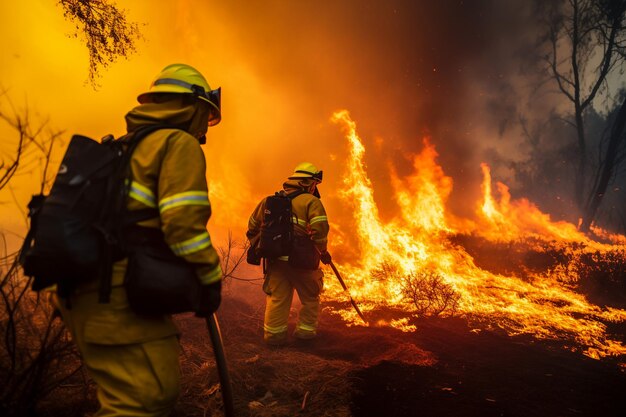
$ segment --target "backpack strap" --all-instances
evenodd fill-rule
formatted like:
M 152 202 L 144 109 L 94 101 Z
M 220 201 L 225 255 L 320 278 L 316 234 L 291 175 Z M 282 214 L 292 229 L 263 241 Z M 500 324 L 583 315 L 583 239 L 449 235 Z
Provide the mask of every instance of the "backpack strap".
M 18 263 L 23 266 L 25 260 L 26 254 L 31 247 L 38 225 L 38 220 L 39 214 L 43 206 L 46 197 L 43 194 L 33 195 L 28 205 L 29 212 L 28 215 L 31 220 L 31 225 L 18 254 Z
M 163 129 L 176 129 L 175 127 L 167 125 L 158 124 L 139 128 L 138 130 L 119 139 L 128 144 L 129 146 L 124 155 L 125 159 L 124 163 L 125 171 L 120 173 L 129 179 L 128 188 L 132 179 L 132 172 L 130 166 L 130 162 L 135 149 L 141 141 L 155 131 Z M 122 206 L 117 208 L 124 219 L 119 226 L 123 228 L 130 225 L 149 219 L 158 217 L 160 213 L 157 208 L 149 208 L 133 211 L 126 210 L 126 198 L 129 190 L 126 189 L 123 201 L 118 203 Z
M 124 169 L 116 174 L 122 176 L 122 181 L 126 178 L 130 178 L 130 162 L 134 151 L 141 141 L 155 131 L 162 129 L 171 129 L 175 127 L 167 125 L 157 124 L 139 128 L 130 134 L 125 135 L 118 140 L 125 144 L 129 147 L 124 151 L 122 165 Z M 117 236 L 122 236 L 122 232 L 126 226 L 145 220 L 159 216 L 159 210 L 151 208 L 129 212 L 126 209 L 126 197 L 129 190 L 125 190 L 123 198 L 119 198 L 113 201 L 113 207 L 119 216 L 114 216 L 118 222 L 120 218 L 125 219 L 114 226 L 117 230 Z M 114 258 L 114 244 L 120 242 L 109 242 L 107 236 L 105 236 L 104 248 L 105 252 L 105 261 L 100 275 L 99 294 L 99 303 L 108 303 L 110 300 L 110 296 L 112 288 L 112 277 Z M 112 197 L 117 195 L 116 190 L 110 189 L 107 194 Z M 115 181 L 111 181 L 112 185 L 120 182 Z
M 290 199 L 291 204 L 293 204 L 293 200 L 300 195 L 307 193 L 305 190 L 301 189 L 289 194 L 284 193 L 284 191 L 282 191 L 280 192 L 285 194 L 284 195 Z M 292 208 L 291 212 L 292 220 L 293 218 L 293 210 Z M 299 226 L 299 225 L 296 220 L 295 226 Z M 296 218 L 297 220 L 297 215 Z

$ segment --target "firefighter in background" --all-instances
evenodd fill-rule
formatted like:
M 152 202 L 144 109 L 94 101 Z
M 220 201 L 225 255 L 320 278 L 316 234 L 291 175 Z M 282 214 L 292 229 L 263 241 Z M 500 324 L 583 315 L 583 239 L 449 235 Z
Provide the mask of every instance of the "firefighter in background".
M 267 259 L 265 279 L 263 289 L 267 295 L 264 322 L 264 341 L 270 345 L 283 345 L 287 339 L 289 313 L 295 288 L 302 305 L 298 317 L 294 336 L 299 339 L 312 339 L 316 337 L 320 302 L 320 294 L 323 287 L 323 274 L 319 267 L 319 260 L 326 264 L 330 263 L 331 257 L 327 250 L 327 237 L 329 229 L 328 219 L 317 188 L 322 181 L 322 172 L 310 163 L 306 162 L 298 165 L 293 173 L 283 185 L 283 189 L 287 196 L 297 194 L 292 200 L 292 214 L 294 222 L 294 232 L 296 239 L 303 238 L 314 242 L 310 246 L 311 256 L 319 259 L 314 269 L 304 269 L 290 262 L 288 257 L 281 257 L 274 259 Z M 249 219 L 247 237 L 252 242 L 258 239 L 263 221 L 266 199 L 262 199 Z
M 174 253 L 195 265 L 198 277 L 203 284 L 201 310 L 196 314 L 207 318 L 220 305 L 222 273 L 218 256 L 205 227 L 211 214 L 206 177 L 206 163 L 200 144 L 204 142 L 207 128 L 218 123 L 221 119 L 219 90 L 211 90 L 205 78 L 189 65 L 173 64 L 162 70 L 147 92 L 138 97 L 139 104 L 126 115 L 128 133 L 145 126 L 156 124 L 175 127 L 155 131 L 144 138 L 136 148 L 131 161 L 132 180 L 127 208 L 131 211 L 153 208 L 156 216 L 139 223 L 140 227 L 161 228 L 166 242 Z M 151 317 L 139 316 L 129 309 L 123 284 L 127 264 L 125 260 L 113 264 L 111 303 L 98 304 L 98 280 L 80 287 L 66 300 L 61 298 L 58 304 L 65 322 L 79 348 L 85 366 L 98 386 L 98 399 L 101 407 L 95 416 L 168 416 L 173 409 L 180 390 L 179 352 L 178 331 L 170 316 Z

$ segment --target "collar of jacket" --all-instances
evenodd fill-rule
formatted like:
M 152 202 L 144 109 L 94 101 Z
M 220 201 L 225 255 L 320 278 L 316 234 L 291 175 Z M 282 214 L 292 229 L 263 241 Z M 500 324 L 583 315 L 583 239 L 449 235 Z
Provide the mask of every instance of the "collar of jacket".
M 300 190 L 302 190 L 308 193 L 309 187 L 313 184 L 314 180 L 310 179 L 294 179 L 292 180 L 288 180 L 283 183 L 283 189 L 285 193 L 290 194 Z

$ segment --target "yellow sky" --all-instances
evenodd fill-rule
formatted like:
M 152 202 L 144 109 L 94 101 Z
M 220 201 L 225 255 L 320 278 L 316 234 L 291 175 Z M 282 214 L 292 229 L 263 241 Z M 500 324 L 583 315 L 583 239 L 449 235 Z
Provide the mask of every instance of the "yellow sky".
M 329 159 L 330 152 L 316 149 L 311 142 L 315 132 L 330 114 L 322 114 L 317 126 L 298 117 L 292 108 L 301 104 L 279 88 L 278 83 L 269 82 L 258 75 L 254 62 L 260 54 L 249 52 L 237 36 L 237 28 L 207 2 L 186 0 L 175 1 L 117 1 L 118 5 L 127 10 L 129 19 L 140 23 L 144 39 L 137 44 L 138 51 L 127 60 L 121 60 L 103 71 L 97 92 L 87 82 L 88 53 L 80 40 L 72 37 L 73 26 L 64 19 L 61 9 L 54 0 L 30 0 L 0 3 L 0 54 L 2 61 L 0 68 L 0 85 L 9 91 L 7 96 L 19 108 L 27 107 L 44 118 L 49 118 L 52 129 L 64 130 L 66 141 L 74 132 L 97 138 L 109 133 L 120 135 L 125 131 L 124 114 L 134 106 L 136 95 L 145 90 L 161 68 L 172 62 L 189 63 L 202 71 L 213 87 L 221 86 L 223 90 L 223 121 L 219 126 L 210 130 L 205 150 L 214 209 L 213 227 L 223 230 L 232 229 L 238 233 L 244 229 L 247 217 L 259 198 L 276 190 L 295 164 L 302 160 Z M 22 234 L 24 221 L 17 206 L 25 206 L 30 194 L 36 191 L 38 171 L 16 179 L 13 183 L 17 204 L 7 190 L 2 191 L 2 228 L 10 234 Z M 2 125 L 3 151 L 10 148 L 17 136 L 6 125 Z M 295 138 L 293 126 L 300 126 L 308 133 Z M 286 125 L 292 126 L 288 134 L 285 130 Z M 6 99 L 2 109 L 8 109 Z M 272 146 L 279 149 L 272 153 Z
M 293 1 L 279 0 L 220 1 L 212 0 L 118 0 L 116 4 L 127 11 L 128 20 L 139 23 L 144 39 L 137 44 L 137 52 L 101 71 L 100 88 L 95 90 L 87 83 L 88 55 L 81 39 L 73 38 L 74 26 L 65 20 L 56 0 L 0 1 L 0 85 L 18 108 L 27 105 L 31 113 L 50 120 L 50 127 L 65 131 L 65 141 L 75 132 L 97 138 L 109 133 L 119 136 L 125 132 L 124 116 L 162 67 L 175 62 L 189 63 L 202 71 L 213 88 L 222 86 L 223 121 L 209 132 L 205 150 L 214 216 L 208 227 L 222 237 L 229 228 L 241 237 L 248 216 L 260 198 L 276 191 L 298 162 L 311 161 L 324 169 L 325 181 L 320 190 L 331 219 L 351 218 L 338 199 L 347 145 L 339 128 L 328 121 L 334 111 L 345 108 L 351 112 L 366 146 L 366 161 L 383 216 L 394 216 L 395 202 L 389 180 L 389 167 L 392 163 L 401 176 L 411 171 L 411 154 L 421 150 L 423 134 L 428 133 L 439 150 L 444 170 L 455 179 L 456 210 L 473 211 L 473 198 L 479 194 L 481 149 L 496 142 L 502 146 L 498 123 L 484 124 L 481 119 L 500 120 L 503 116 L 493 110 L 514 108 L 492 103 L 518 99 L 513 95 L 500 96 L 496 79 L 508 79 L 501 74 L 518 67 L 499 57 L 511 47 L 516 36 L 505 41 L 491 33 L 506 34 L 509 20 L 493 19 L 479 7 L 458 3 L 346 0 L 338 2 L 310 0 Z M 39 181 L 36 171 L 14 181 L 15 200 L 7 189 L 0 192 L 0 227 L 8 234 L 23 234 L 23 216 L 17 207 L 24 207 Z M 1 152 L 8 153 L 16 139 L 14 133 L 0 122 Z M 510 19 L 512 15 L 506 6 L 498 6 L 499 14 Z M 520 17 L 519 31 L 528 26 Z M 5 99 L 0 106 L 5 112 L 8 107 Z M 499 54 L 494 60 L 489 51 Z

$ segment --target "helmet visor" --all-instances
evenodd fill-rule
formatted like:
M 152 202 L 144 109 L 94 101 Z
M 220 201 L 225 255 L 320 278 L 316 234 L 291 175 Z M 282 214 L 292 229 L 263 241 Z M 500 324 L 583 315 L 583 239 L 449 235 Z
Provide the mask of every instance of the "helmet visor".
M 312 178 L 316 180 L 318 183 L 322 183 L 323 177 L 323 172 L 321 169 L 320 171 L 312 175 Z
M 211 109 L 209 115 L 208 125 L 213 126 L 217 124 L 221 121 L 221 87 L 217 88 L 218 89 L 208 91 L 205 95 L 205 98 L 212 104 Z
M 216 106 L 218 110 L 221 110 L 221 87 L 218 88 L 214 90 L 211 90 L 206 93 L 206 97 Z

